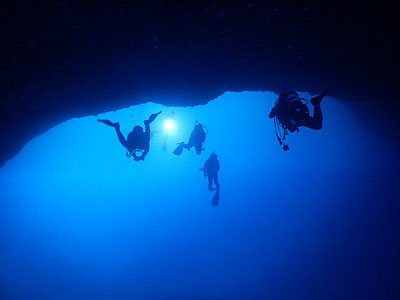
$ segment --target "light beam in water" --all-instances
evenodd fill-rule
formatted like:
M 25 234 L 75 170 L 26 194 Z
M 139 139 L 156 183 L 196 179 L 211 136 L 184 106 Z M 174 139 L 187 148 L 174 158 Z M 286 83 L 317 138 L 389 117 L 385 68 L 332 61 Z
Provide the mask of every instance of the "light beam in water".
M 174 120 L 168 119 L 164 122 L 164 128 L 168 134 L 172 133 L 175 128 L 175 125 L 173 121 Z

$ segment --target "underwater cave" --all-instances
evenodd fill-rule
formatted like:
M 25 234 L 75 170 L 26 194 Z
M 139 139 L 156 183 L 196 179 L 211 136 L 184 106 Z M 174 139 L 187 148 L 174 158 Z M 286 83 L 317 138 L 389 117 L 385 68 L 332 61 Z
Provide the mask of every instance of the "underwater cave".
M 27 1 L 5 1 L 1 6 L 8 15 L 3 18 L 2 69 L 0 180 L 0 298 L 8 299 L 396 299 L 399 293 L 400 209 L 400 155 L 396 96 L 397 51 L 392 42 L 396 36 L 393 8 L 383 2 L 380 7 L 348 3 L 348 7 L 322 1 L 298 1 L 291 3 L 276 1 L 209 1 L 184 3 L 161 1 L 108 1 L 101 3 L 57 1 L 35 5 Z M 333 88 L 321 102 L 323 125 L 321 131 L 300 127 L 299 132 L 288 132 L 284 141 L 291 149 L 284 152 L 277 138 L 273 120 L 268 117 L 280 93 L 286 89 L 297 91 L 302 98 L 310 100 L 329 87 Z M 159 110 L 161 114 L 150 124 L 151 134 L 149 152 L 143 161 L 135 161 L 121 144 L 114 129 L 101 123 L 98 118 L 118 123 L 124 136 Z M 206 136 L 201 154 L 192 149 L 173 154 L 179 143 L 188 141 L 196 122 L 204 125 Z M 220 189 L 210 191 L 202 168 L 212 153 L 218 154 Z M 312 115 L 313 105 L 306 103 Z M 172 115 L 173 123 L 165 124 Z

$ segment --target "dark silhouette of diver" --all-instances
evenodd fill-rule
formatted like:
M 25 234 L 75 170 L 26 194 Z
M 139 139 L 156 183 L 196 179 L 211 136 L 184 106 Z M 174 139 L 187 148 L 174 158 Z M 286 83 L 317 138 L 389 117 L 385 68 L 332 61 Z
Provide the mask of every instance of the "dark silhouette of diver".
M 177 155 L 181 154 L 184 148 L 188 150 L 189 150 L 193 147 L 194 147 L 197 154 L 202 154 L 200 153 L 204 150 L 203 145 L 203 144 L 206 138 L 206 133 L 204 130 L 205 127 L 200 123 L 196 121 L 195 126 L 190 136 L 189 141 L 186 145 L 184 142 L 179 143 L 177 148 L 175 149 L 173 153 Z
M 280 144 L 283 145 L 283 150 L 286 151 L 290 149 L 284 142 L 288 129 L 290 132 L 299 131 L 298 127 L 304 126 L 311 129 L 318 130 L 322 128 L 322 113 L 320 103 L 325 95 L 329 92 L 330 88 L 321 94 L 311 99 L 310 102 L 314 107 L 314 112 L 312 118 L 309 114 L 309 110 L 307 106 L 308 101 L 304 98 L 300 98 L 296 92 L 292 91 L 285 91 L 280 94 L 274 106 L 269 114 L 269 118 L 274 118 L 275 124 L 275 130 L 277 138 Z M 281 126 L 284 132 L 283 134 L 279 131 Z
M 136 161 L 144 160 L 149 151 L 151 131 L 150 133 L 150 123 L 154 121 L 161 111 L 150 115 L 149 119 L 144 121 L 145 132 L 141 126 L 134 126 L 132 130 L 128 135 L 126 140 L 120 129 L 120 123 L 113 123 L 108 120 L 97 119 L 97 121 L 101 122 L 111 127 L 115 128 L 118 138 L 122 146 L 126 148 L 126 153 L 127 157 L 132 157 Z M 139 157 L 136 152 L 142 152 Z
M 208 189 L 212 191 L 212 187 L 213 181 L 218 191 L 220 187 L 218 179 L 218 173 L 220 168 L 220 164 L 217 158 L 217 156 L 214 151 L 210 156 L 205 162 L 204 166 L 205 167 L 200 170 L 203 170 L 204 177 L 208 176 Z

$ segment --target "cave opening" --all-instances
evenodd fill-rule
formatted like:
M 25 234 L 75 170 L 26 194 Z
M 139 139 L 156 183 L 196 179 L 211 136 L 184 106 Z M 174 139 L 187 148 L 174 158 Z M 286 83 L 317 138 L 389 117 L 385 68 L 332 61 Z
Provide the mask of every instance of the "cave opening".
M 377 282 L 385 281 L 397 272 L 394 264 L 397 253 L 387 251 L 395 241 L 394 235 L 398 209 L 400 161 L 395 150 L 363 127 L 342 103 L 328 96 L 321 104 L 324 116 L 323 130 L 315 131 L 305 128 L 287 137 L 291 150 L 284 153 L 276 140 L 273 123 L 267 116 L 277 96 L 271 92 L 227 92 L 207 104 L 193 107 L 167 107 L 150 101 L 121 110 L 66 121 L 28 142 L 22 151 L 0 168 L 2 248 L 0 259 L 2 270 L 1 291 L 9 298 L 21 299 L 36 296 L 42 299 L 123 299 L 128 298 L 153 299 L 192 298 L 209 299 L 258 299 L 267 297 L 292 298 L 294 294 L 301 298 L 310 296 L 310 281 L 314 298 L 345 298 L 351 293 L 368 296 Z M 149 153 L 144 161 L 136 162 L 127 157 L 113 129 L 95 121 L 97 117 L 119 123 L 125 136 L 135 125 L 142 125 L 149 115 L 162 110 L 162 114 L 151 124 L 152 135 Z M 219 207 L 210 205 L 212 196 L 200 169 L 210 154 L 215 151 L 221 163 L 220 180 L 221 188 Z M 203 154 L 197 155 L 193 149 L 177 156 L 172 153 L 178 142 L 187 141 L 196 121 L 206 125 L 208 133 Z M 175 127 L 166 135 L 164 125 L 173 113 Z M 382 284 L 381 295 L 389 292 Z M 312 96 L 307 93 L 300 93 L 306 99 Z

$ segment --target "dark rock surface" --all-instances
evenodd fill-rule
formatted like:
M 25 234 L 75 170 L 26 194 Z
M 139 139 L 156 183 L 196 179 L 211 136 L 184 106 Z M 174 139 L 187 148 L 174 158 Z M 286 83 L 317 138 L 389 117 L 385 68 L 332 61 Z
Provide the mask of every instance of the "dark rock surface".
M 150 100 L 169 105 L 193 105 L 205 103 L 226 91 L 265 90 L 278 92 L 287 88 L 316 94 L 329 86 L 334 87 L 330 95 L 344 101 L 368 128 L 390 140 L 394 146 L 399 146 L 399 134 L 391 129 L 398 127 L 400 122 L 396 115 L 396 108 L 399 60 L 397 44 L 399 37 L 394 7 L 385 2 L 373 5 L 352 3 L 344 5 L 328 1 L 101 1 L 65 1 L 1 1 L 0 8 L 2 16 L 0 51 L 1 55 L 0 166 L 19 151 L 29 139 L 68 119 L 117 109 Z

